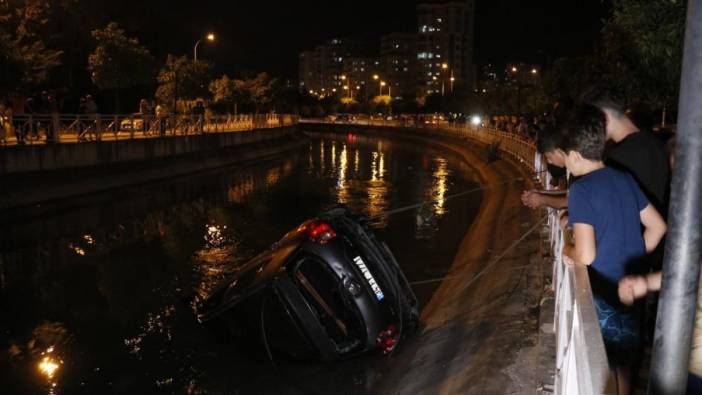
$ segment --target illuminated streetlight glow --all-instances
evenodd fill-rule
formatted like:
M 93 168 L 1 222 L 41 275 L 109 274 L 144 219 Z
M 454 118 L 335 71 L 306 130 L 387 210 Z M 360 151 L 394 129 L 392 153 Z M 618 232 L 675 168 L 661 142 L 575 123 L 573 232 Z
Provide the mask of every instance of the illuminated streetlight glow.
M 511 69 L 512 72 L 516 72 L 518 71 L 517 67 L 514 67 L 514 65 Z
M 194 61 L 197 61 L 197 50 L 199 45 L 202 40 L 202 37 L 200 40 L 199 38 L 195 44 L 193 51 L 194 57 L 193 56 Z M 206 40 L 212 42 L 215 40 L 215 36 L 214 33 L 208 33 L 205 37 Z
M 446 69 L 448 68 L 448 64 L 446 63 L 444 63 L 441 65 L 442 69 Z
M 380 79 L 379 78 L 379 75 L 375 74 L 374 76 L 373 74 L 373 79 L 376 80 Z
M 531 71 L 532 74 L 537 74 L 537 72 L 538 72 L 536 68 L 533 68 Z
M 450 80 L 451 81 L 455 81 L 455 77 L 451 77 Z
M 344 75 L 342 75 L 340 76 L 341 80 L 346 80 L 347 77 Z
M 475 115 L 471 117 L 471 124 L 475 126 L 479 126 L 480 125 L 482 121 L 480 116 L 476 115 Z
M 383 86 L 387 85 L 386 84 L 386 82 L 382 81 L 381 81 L 380 85 Z

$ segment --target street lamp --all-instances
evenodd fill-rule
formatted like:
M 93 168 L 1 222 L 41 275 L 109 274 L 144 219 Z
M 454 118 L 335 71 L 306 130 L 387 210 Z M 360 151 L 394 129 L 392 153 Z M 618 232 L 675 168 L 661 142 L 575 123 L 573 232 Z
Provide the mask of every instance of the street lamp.
M 346 81 L 346 84 L 342 86 L 344 90 L 348 91 L 348 95 L 350 99 L 353 99 L 353 95 L 351 87 L 351 80 L 345 75 L 341 75 L 340 78 L 342 81 Z
M 202 40 L 202 38 L 201 38 L 195 43 L 194 50 L 194 61 L 197 62 L 197 50 L 199 45 Z M 208 33 L 205 37 L 206 40 L 212 42 L 215 40 L 215 35 L 212 33 Z
M 382 86 L 383 88 L 386 84 L 386 82 L 385 81 L 380 81 L 379 97 L 381 94 L 382 96 Z
M 441 87 L 442 85 L 441 92 L 442 96 L 444 96 L 445 92 L 445 76 L 442 75 L 442 82 Z M 442 70 L 447 70 L 449 67 L 450 66 L 446 63 L 444 63 L 440 65 Z M 452 84 L 451 85 L 451 91 L 453 91 Z

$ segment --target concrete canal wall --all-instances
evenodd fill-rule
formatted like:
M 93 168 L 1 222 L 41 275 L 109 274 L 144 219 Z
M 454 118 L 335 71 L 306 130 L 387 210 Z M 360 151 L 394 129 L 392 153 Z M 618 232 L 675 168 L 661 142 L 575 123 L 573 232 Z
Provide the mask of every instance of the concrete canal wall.
M 114 141 L 107 141 L 69 144 L 0 147 L 0 183 L 2 187 L 0 197 L 0 212 L 9 209 L 36 205 L 41 203 L 133 185 L 142 184 L 165 178 L 181 176 L 241 162 L 258 160 L 280 154 L 296 147 L 304 141 L 297 132 L 297 126 L 226 133 Z
M 0 149 L 0 175 L 78 168 L 128 162 L 148 161 L 162 158 L 216 152 L 226 148 L 267 141 L 289 136 L 296 130 L 296 126 L 236 132 L 213 133 L 159 138 L 147 138 L 113 141 L 103 141 L 76 143 L 7 146 Z

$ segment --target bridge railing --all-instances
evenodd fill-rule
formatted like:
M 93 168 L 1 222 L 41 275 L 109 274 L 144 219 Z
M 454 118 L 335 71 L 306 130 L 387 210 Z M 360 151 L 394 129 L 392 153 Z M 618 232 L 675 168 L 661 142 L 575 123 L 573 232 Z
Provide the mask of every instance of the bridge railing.
M 207 133 L 236 132 L 257 129 L 273 128 L 297 124 L 297 116 L 290 114 L 263 114 L 255 115 L 247 114 L 216 116 L 178 115 L 166 115 L 158 117 L 151 114 L 28 114 L 9 117 L 0 117 L 0 145 L 27 144 L 68 143 L 107 140 L 120 140 L 191 135 Z
M 597 316 L 595 310 L 588 273 L 585 267 L 566 265 L 562 259 L 562 252 L 566 237 L 560 225 L 560 210 L 549 209 L 548 227 L 553 265 L 553 286 L 555 302 L 554 332 L 556 337 L 557 348 L 554 389 L 556 394 L 579 395 L 595 395 L 615 393 Z M 429 129 L 434 133 L 468 139 L 490 145 L 496 149 L 513 157 L 534 175 L 535 181 L 545 189 L 551 190 L 551 178 L 546 168 L 546 163 L 537 152 L 534 143 L 513 134 L 470 124 L 460 124 L 444 122 L 419 122 L 409 117 L 404 119 L 364 119 L 360 121 L 304 119 L 300 123 L 322 123 L 368 125 L 400 128 L 405 127 Z

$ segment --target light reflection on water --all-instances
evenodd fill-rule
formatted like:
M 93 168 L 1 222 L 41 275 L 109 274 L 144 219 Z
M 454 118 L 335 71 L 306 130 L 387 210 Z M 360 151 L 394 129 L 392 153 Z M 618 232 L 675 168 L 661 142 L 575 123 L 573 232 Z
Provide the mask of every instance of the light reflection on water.
M 57 324 L 63 331 L 66 324 L 81 329 L 75 345 L 82 357 L 59 352 L 60 341 L 42 342 L 43 352 L 29 359 L 19 357 L 29 353 L 22 340 L 12 344 L 18 356 L 9 359 L 13 367 L 31 361 L 51 393 L 56 393 L 67 385 L 74 390 L 85 382 L 99 388 L 115 381 L 126 382 L 124 389 L 154 389 L 169 392 L 207 391 L 202 388 L 218 388 L 213 382 L 222 381 L 215 366 L 231 366 L 225 374 L 241 370 L 242 380 L 247 371 L 256 379 L 270 367 L 254 365 L 247 370 L 250 360 L 233 361 L 217 357 L 223 345 L 211 343 L 211 335 L 196 323 L 192 313 L 196 299 L 205 297 L 244 262 L 294 226 L 323 209 L 342 203 L 368 216 L 376 216 L 390 209 L 427 200 L 427 209 L 407 213 L 407 217 L 378 217 L 370 224 L 383 232 L 388 244 L 407 246 L 413 240 L 423 241 L 426 245 L 417 244 L 407 253 L 423 256 L 432 263 L 430 267 L 408 268 L 410 278 L 445 266 L 450 259 L 439 262 L 436 240 L 444 241 L 460 234 L 439 237 L 439 220 L 450 211 L 446 196 L 453 192 L 455 178 L 447 158 L 416 148 L 414 152 L 386 140 L 347 138 L 313 140 L 297 157 L 290 157 L 259 166 L 250 171 L 238 169 L 213 185 L 204 183 L 201 189 L 189 186 L 195 181 L 184 181 L 176 201 L 153 202 L 170 189 L 155 187 L 129 204 L 142 204 L 130 217 L 119 204 L 114 207 L 114 222 L 106 221 L 107 208 L 89 225 L 74 225 L 80 231 L 73 235 L 58 235 L 42 240 L 41 252 L 13 253 L 13 270 L 0 270 L 8 289 L 40 287 L 57 288 L 51 295 L 71 292 L 73 270 L 82 270 L 86 279 L 75 280 L 95 295 L 79 297 L 83 306 L 78 310 L 72 300 L 56 300 L 50 309 L 66 323 Z M 41 318 L 50 298 L 30 299 L 24 303 Z M 27 266 L 40 274 L 23 277 L 17 269 Z M 13 327 L 14 338 L 21 339 L 28 335 Z M 79 221 L 89 217 L 78 213 L 73 220 Z M 35 256 L 41 257 L 42 264 L 31 263 Z M 13 302 L 13 293 L 0 295 Z M 114 368 L 108 373 L 102 368 L 113 364 Z M 397 260 L 402 260 L 404 251 L 399 251 Z M 60 248 L 46 247 L 55 242 Z M 369 373 L 368 383 L 376 378 Z

